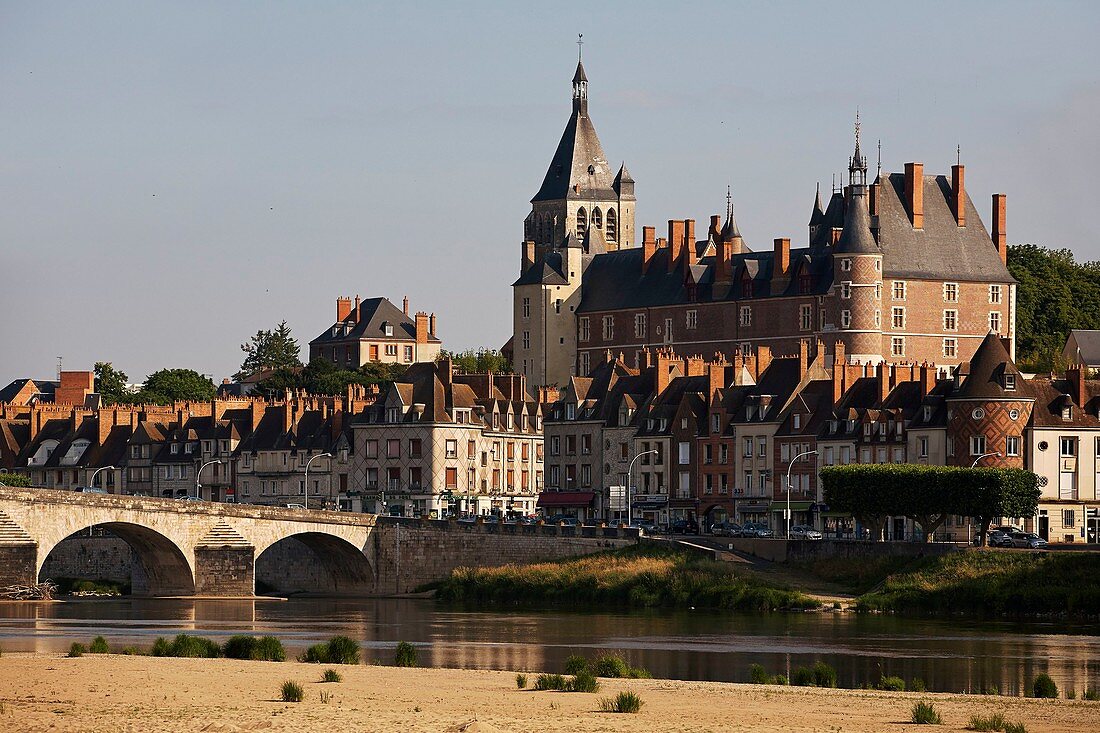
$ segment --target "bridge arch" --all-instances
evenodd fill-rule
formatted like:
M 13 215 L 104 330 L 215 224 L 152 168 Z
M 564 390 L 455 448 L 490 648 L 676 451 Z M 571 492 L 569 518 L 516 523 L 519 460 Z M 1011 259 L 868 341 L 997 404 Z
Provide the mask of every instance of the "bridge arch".
M 297 532 L 281 537 L 262 548 L 256 547 L 255 573 L 258 590 L 271 590 L 283 593 L 306 593 L 352 595 L 370 595 L 375 592 L 376 582 L 375 571 L 363 549 L 345 538 L 328 532 L 312 530 Z
M 45 539 L 39 543 L 36 571 L 40 581 L 44 580 L 43 569 L 50 554 L 63 540 L 78 534 L 92 527 L 99 527 L 122 540 L 131 548 L 133 568 L 131 572 L 133 594 L 158 596 L 191 595 L 195 594 L 195 580 L 193 570 L 186 554 L 174 540 L 151 528 L 137 523 L 122 521 L 108 521 L 79 528 L 58 539 Z

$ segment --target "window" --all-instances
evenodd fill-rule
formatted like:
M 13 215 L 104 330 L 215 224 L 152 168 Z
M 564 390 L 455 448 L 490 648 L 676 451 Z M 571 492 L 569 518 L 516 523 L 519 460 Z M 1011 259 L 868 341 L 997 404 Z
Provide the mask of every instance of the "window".
M 809 294 L 812 289 L 812 276 L 808 273 L 802 273 L 799 277 L 799 294 Z
M 389 337 L 393 336 L 393 325 L 385 322 L 384 327 L 384 332 L 385 336 Z
M 998 311 L 993 311 L 989 313 L 989 330 L 995 333 L 1000 333 L 1001 327 L 1001 313 Z
M 786 443 L 782 443 L 780 446 L 780 458 L 781 462 L 790 462 L 790 445 Z
M 924 458 L 928 458 L 929 454 L 929 441 L 928 437 L 923 436 L 918 439 L 918 447 L 919 457 Z
M 841 311 L 841 328 L 851 328 L 851 311 L 847 309 Z
M 881 328 L 881 310 L 876 308 L 874 312 L 874 326 L 876 329 Z
M 447 467 L 445 470 L 445 480 L 446 488 L 451 489 L 457 488 L 457 468 L 453 467 Z
M 385 352 L 386 356 L 393 357 L 397 357 L 397 344 L 385 344 Z
M 743 457 L 747 458 L 751 458 L 753 455 L 753 443 L 752 438 L 746 436 L 743 440 Z
M 697 310 L 690 310 L 686 312 L 686 329 L 695 329 L 697 325 Z
M 602 212 L 598 207 L 593 210 L 592 219 L 592 225 L 599 229 L 603 229 L 603 223 Z
M 892 327 L 896 329 L 901 329 L 905 327 L 905 307 L 892 307 Z
M 1062 437 L 1059 439 L 1060 447 L 1060 457 L 1072 457 L 1076 456 L 1076 439 L 1072 437 Z
M 410 456 L 414 458 L 418 458 L 422 457 L 422 443 L 421 439 L 410 439 L 409 444 L 409 448 Z
M 522 332 L 522 349 L 530 349 L 530 332 L 526 330 Z
M 801 413 L 794 413 L 792 417 L 793 427 L 795 429 L 801 429 Z
M 957 311 L 952 309 L 943 311 L 943 328 L 947 331 L 957 331 Z
M 844 299 L 850 299 L 851 295 L 852 283 L 849 281 L 845 281 L 841 283 L 841 297 Z
M 1020 440 L 1019 436 L 1006 436 L 1006 456 L 1020 456 Z
M 635 336 L 638 338 L 644 338 L 646 334 L 646 313 L 636 313 L 634 318 L 635 332 Z
M 591 371 L 590 364 L 590 353 L 586 351 L 579 354 L 580 364 L 579 373 L 582 375 L 587 375 Z
M 896 336 L 891 338 L 891 355 L 895 357 L 901 357 L 905 355 L 905 338 Z
M 1075 509 L 1064 509 L 1062 513 L 1063 515 L 1062 523 L 1064 528 L 1071 528 L 1075 526 Z
M 751 326 L 752 322 L 752 311 L 751 306 L 741 306 L 739 313 L 739 324 L 744 327 Z
M 580 323 L 580 341 L 587 342 L 590 337 L 590 323 L 588 317 L 582 317 L 579 319 Z
M 845 258 L 840 261 L 841 266 L 841 270 L 845 272 L 851 271 L 852 267 L 852 260 L 848 258 Z
M 942 348 L 944 357 L 953 358 L 957 357 L 957 338 L 944 338 Z
M 400 439 L 389 439 L 387 442 L 387 458 L 399 458 L 401 453 L 401 443 Z
M 687 442 L 680 442 L 678 445 L 678 457 L 680 465 L 686 465 L 690 463 L 690 444 Z
M 758 457 L 766 457 L 767 453 L 767 442 L 765 437 L 759 437 L 758 440 Z
M 958 284 L 949 282 L 943 284 L 943 297 L 945 302 L 958 302 Z
M 592 438 L 590 434 L 584 434 L 579 437 L 581 437 L 581 452 L 583 455 L 587 455 L 591 454 L 592 450 Z
M 812 306 L 809 304 L 804 304 L 800 306 L 800 313 L 799 326 L 801 331 L 809 331 L 812 327 Z
M 614 338 L 614 321 L 613 316 L 608 315 L 603 317 L 603 336 L 604 340 L 610 340 Z
M 550 445 L 550 455 L 555 456 L 560 455 L 560 437 L 555 435 L 556 436 L 551 436 Z
M 986 453 L 986 440 L 984 436 L 972 436 L 970 439 L 970 452 L 971 456 L 980 456 Z
M 741 294 L 742 298 L 753 298 L 753 284 L 752 280 L 746 277 L 746 278 L 742 280 L 741 289 Z
M 524 297 L 522 303 L 522 315 L 525 319 L 530 317 L 530 297 Z
M 1011 391 L 1016 389 L 1016 376 L 1013 374 L 1007 374 L 1007 372 L 1004 376 L 1004 386 L 1005 390 Z
M 1002 286 L 998 284 L 989 285 L 989 302 L 992 304 L 1000 304 L 1002 301 Z
M 403 346 L 404 356 L 404 362 L 413 362 L 413 346 Z
M 606 213 L 606 219 L 605 238 L 609 241 L 616 241 L 617 237 L 617 216 L 615 210 L 610 207 Z
M 578 238 L 583 238 L 587 228 L 587 214 L 585 209 L 582 207 L 578 209 L 577 215 L 576 234 Z
M 893 300 L 899 300 L 903 301 L 906 300 L 906 281 L 894 281 L 892 285 L 892 294 Z
M 376 458 L 378 454 L 378 440 L 366 440 L 364 446 L 365 458 Z

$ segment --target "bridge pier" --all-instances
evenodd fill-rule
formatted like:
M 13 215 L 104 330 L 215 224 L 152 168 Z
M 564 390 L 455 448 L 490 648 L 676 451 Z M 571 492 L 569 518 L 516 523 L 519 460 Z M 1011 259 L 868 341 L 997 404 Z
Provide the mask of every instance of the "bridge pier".
M 254 596 L 255 592 L 255 548 L 238 546 L 206 547 L 199 546 L 195 550 L 195 594 L 201 596 L 236 597 Z
M 11 585 L 32 585 L 37 583 L 37 543 L 6 544 L 0 544 L 0 587 Z

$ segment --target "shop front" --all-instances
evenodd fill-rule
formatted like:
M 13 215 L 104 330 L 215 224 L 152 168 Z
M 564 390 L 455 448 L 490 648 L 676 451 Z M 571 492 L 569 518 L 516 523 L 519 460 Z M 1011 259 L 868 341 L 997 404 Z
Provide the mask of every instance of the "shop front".
M 631 508 L 631 518 L 633 522 L 645 521 L 660 527 L 666 526 L 670 523 L 668 497 L 664 495 L 636 495 L 632 497 Z
M 580 522 L 590 519 L 593 512 L 592 508 L 595 497 L 594 491 L 545 491 L 540 493 L 537 503 L 537 509 L 544 516 L 548 518 L 561 518 L 568 517 Z
M 803 525 L 810 525 L 812 521 L 811 509 L 812 501 L 793 501 L 789 503 L 785 501 L 772 501 L 769 510 L 772 520 L 772 527 L 777 536 L 786 531 L 787 523 L 787 511 L 789 506 L 790 514 L 790 526 Z
M 767 524 L 769 507 L 768 503 L 757 501 L 748 501 L 746 502 L 738 502 L 736 506 L 736 515 L 739 524 L 743 525 L 750 522 Z

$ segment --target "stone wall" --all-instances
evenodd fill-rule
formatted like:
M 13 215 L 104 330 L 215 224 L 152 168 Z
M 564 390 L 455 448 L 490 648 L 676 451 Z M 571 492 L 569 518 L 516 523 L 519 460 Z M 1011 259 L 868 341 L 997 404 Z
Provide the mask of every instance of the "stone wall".
M 122 583 L 131 583 L 133 564 L 133 554 L 129 545 L 121 539 L 111 536 L 70 537 L 55 546 L 44 562 L 40 577 L 45 578 L 75 578 L 93 580 L 107 580 Z
M 493 523 L 470 524 L 448 521 L 384 518 L 375 527 L 375 541 L 378 582 L 376 590 L 378 594 L 408 593 L 423 585 L 445 579 L 456 567 L 469 566 L 491 567 L 514 563 L 526 563 L 580 556 L 638 543 L 637 531 L 583 527 L 529 526 Z
M 735 550 L 774 562 L 806 562 L 827 558 L 838 558 L 858 561 L 862 559 L 898 556 L 911 558 L 942 555 L 958 550 L 960 546 L 942 543 L 888 542 L 875 542 L 840 540 L 791 540 L 760 538 L 731 538 L 721 540 L 723 544 L 732 545 Z
M 250 547 L 198 547 L 195 551 L 195 559 L 199 572 L 195 580 L 195 593 L 200 596 L 245 597 L 254 595 L 254 550 Z
M 0 546 L 0 587 L 11 585 L 29 585 L 36 582 L 35 571 L 37 554 L 37 547 L 33 544 L 5 544 Z
M 320 594 L 335 593 L 337 586 L 326 564 L 321 561 L 309 546 L 295 538 L 287 538 L 271 546 L 256 559 L 255 568 L 257 589 L 265 591 L 269 589 L 283 594 L 304 593 L 316 593 Z

